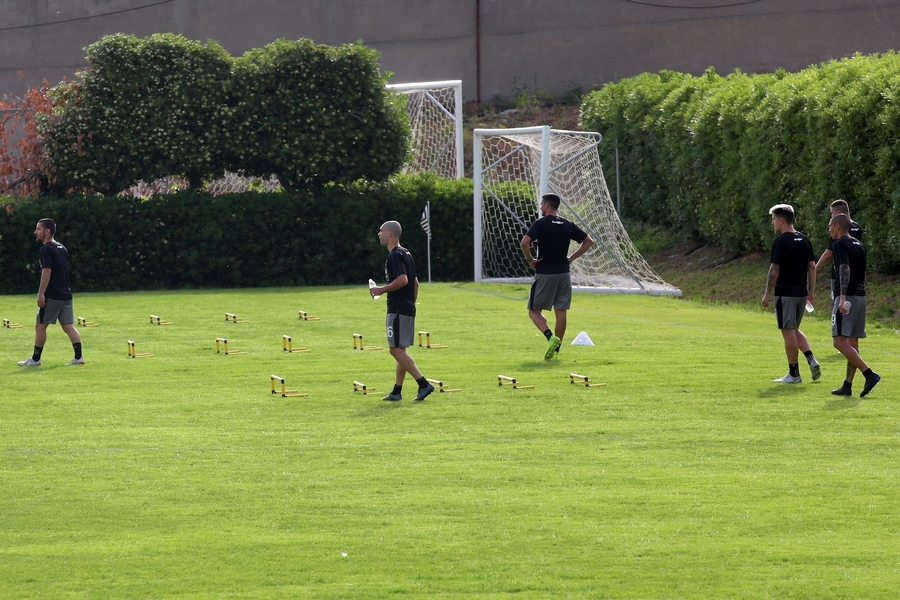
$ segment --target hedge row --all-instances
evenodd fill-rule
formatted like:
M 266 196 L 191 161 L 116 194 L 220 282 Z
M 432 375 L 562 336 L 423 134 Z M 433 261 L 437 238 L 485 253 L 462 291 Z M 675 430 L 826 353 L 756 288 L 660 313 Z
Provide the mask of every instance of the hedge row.
M 381 279 L 386 252 L 377 239 L 378 228 L 385 220 L 397 220 L 405 227 L 402 242 L 416 258 L 420 281 L 427 281 L 426 236 L 419 223 L 426 200 L 432 203 L 432 279 L 446 281 L 473 279 L 472 216 L 472 180 L 443 180 L 428 174 L 397 177 L 388 183 L 325 187 L 319 190 L 290 193 L 253 193 L 217 196 L 190 190 L 145 200 L 117 197 L 91 196 L 8 200 L 0 214 L 0 261 L 4 266 L 4 276 L 0 280 L 0 294 L 34 293 L 39 281 L 38 244 L 32 234 L 37 220 L 46 216 L 58 221 L 57 239 L 69 248 L 73 287 L 76 292 L 223 287 L 313 286 L 364 283 L 370 277 Z
M 863 225 L 870 266 L 886 273 L 900 269 L 900 104 L 900 55 L 892 52 L 884 55 L 860 56 L 811 67 L 800 72 L 751 75 L 736 72 L 723 78 L 710 69 L 700 77 L 665 71 L 627 79 L 590 94 L 582 106 L 582 125 L 605 134 L 601 152 L 611 190 L 615 187 L 615 145 L 620 148 L 624 214 L 631 218 L 676 229 L 740 252 L 768 250 L 773 235 L 767 210 L 776 203 L 791 203 L 798 212 L 797 228 L 810 235 L 818 251 L 827 243 L 828 204 L 841 197 L 849 202 L 853 218 Z

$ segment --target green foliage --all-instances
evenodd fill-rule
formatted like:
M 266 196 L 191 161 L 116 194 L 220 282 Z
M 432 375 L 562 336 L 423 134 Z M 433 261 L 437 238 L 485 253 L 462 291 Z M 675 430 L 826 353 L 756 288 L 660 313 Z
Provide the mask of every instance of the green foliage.
M 56 195 L 75 188 L 112 196 L 140 181 L 149 182 L 172 174 L 186 178 L 193 189 L 228 170 L 266 178 L 275 173 L 288 191 L 360 180 L 383 181 L 399 170 L 406 158 L 409 127 L 402 95 L 384 88 L 388 76 L 379 73 L 377 52 L 360 44 L 329 47 L 304 39 L 294 41 L 280 40 L 233 60 L 215 41 L 203 44 L 172 34 L 158 34 L 143 38 L 116 33 L 86 48 L 91 68 L 50 90 L 56 106 L 52 115 L 42 115 L 38 126 L 49 162 L 45 188 Z
M 359 43 L 337 47 L 318 45 L 307 39 L 292 41 L 281 39 L 263 48 L 251 50 L 236 61 L 232 85 L 234 109 L 231 115 L 232 129 L 237 133 L 230 158 L 232 170 L 263 177 L 275 173 L 285 189 L 294 190 L 310 186 L 319 187 L 327 183 L 347 183 L 363 178 L 373 181 L 383 181 L 398 170 L 405 161 L 409 134 L 409 123 L 401 95 L 385 88 L 387 77 L 379 74 L 377 52 Z
M 217 196 L 191 190 L 144 199 L 94 196 L 10 200 L 7 211 L 0 212 L 0 257 L 4 264 L 4 276 L 0 281 L 0 293 L 24 293 L 36 289 L 39 273 L 36 244 L 31 233 L 38 218 L 53 217 L 59 225 L 58 239 L 70 250 L 73 287 L 78 291 L 93 291 L 201 287 L 255 287 L 279 285 L 333 285 L 366 281 L 372 274 L 381 272 L 385 255 L 375 235 L 382 222 L 396 219 L 406 228 L 401 242 L 415 255 L 421 280 L 427 280 L 426 238 L 418 223 L 427 200 L 432 202 L 432 278 L 440 281 L 472 279 L 472 180 L 445 180 L 429 174 L 400 177 L 386 183 L 357 183 L 284 193 L 253 193 Z
M 219 175 L 225 170 L 221 149 L 229 134 L 222 126 L 227 107 L 227 84 L 232 61 L 222 47 L 213 42 L 203 44 L 172 34 L 157 34 L 140 39 L 130 35 L 117 34 L 106 37 L 86 48 L 91 68 L 80 73 L 75 81 L 62 83 L 50 91 L 56 107 L 52 116 L 45 114 L 38 125 L 52 170 L 47 174 L 50 191 L 59 193 L 75 187 L 109 195 L 115 194 L 141 180 L 150 181 L 169 175 L 181 175 L 197 187 L 203 179 Z
M 900 238 L 897 234 L 900 160 L 900 56 L 892 52 L 883 55 L 861 56 L 811 67 L 798 73 L 750 75 L 736 72 L 721 78 L 711 69 L 699 78 L 665 71 L 624 80 L 589 94 L 581 109 L 583 127 L 603 132 L 607 142 L 601 146 L 603 164 L 614 165 L 615 144 L 620 147 L 624 213 L 630 218 L 675 229 L 687 236 L 697 236 L 738 252 L 766 250 L 772 237 L 767 211 L 774 203 L 789 202 L 798 212 L 798 228 L 808 233 L 819 250 L 827 244 L 827 207 L 833 199 L 844 198 L 850 203 L 852 215 L 864 228 L 872 269 L 890 272 L 900 269 Z M 607 168 L 611 190 L 615 187 L 615 169 Z

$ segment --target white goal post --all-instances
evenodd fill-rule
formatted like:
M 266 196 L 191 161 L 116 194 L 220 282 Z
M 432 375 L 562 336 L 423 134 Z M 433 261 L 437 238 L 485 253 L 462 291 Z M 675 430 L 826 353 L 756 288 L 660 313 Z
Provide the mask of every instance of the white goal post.
M 602 137 L 599 133 L 554 130 L 547 126 L 511 129 L 474 129 L 474 255 L 475 281 L 514 282 L 531 282 L 534 274 L 521 253 L 520 240 L 540 214 L 540 197 L 547 193 L 555 193 L 562 199 L 558 214 L 576 224 L 593 238 L 595 244 L 571 266 L 573 285 L 577 290 L 610 293 L 681 296 L 681 291 L 662 280 L 635 248 L 615 211 L 603 174 L 597 149 Z
M 407 110 L 412 130 L 411 149 L 411 158 L 402 171 L 406 173 L 431 172 L 448 179 L 461 179 L 464 175 L 463 142 L 463 105 L 461 80 L 438 81 L 387 85 L 387 89 L 392 89 L 407 96 Z

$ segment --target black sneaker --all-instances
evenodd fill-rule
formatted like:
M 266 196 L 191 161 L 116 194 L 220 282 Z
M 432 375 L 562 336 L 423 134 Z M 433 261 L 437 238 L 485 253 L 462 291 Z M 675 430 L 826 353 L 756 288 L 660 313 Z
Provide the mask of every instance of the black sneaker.
M 393 393 L 383 397 L 384 402 L 385 401 L 401 401 L 402 399 L 402 394 L 398 393 L 399 394 L 393 394 Z
M 860 397 L 864 397 L 880 382 L 881 378 L 877 373 L 872 372 L 871 376 L 866 378 L 864 386 L 862 392 L 860 393 Z
M 852 392 L 850 388 L 842 387 L 831 391 L 831 394 L 838 396 L 851 396 Z
M 414 401 L 422 401 L 436 389 L 434 387 L 430 382 L 426 387 L 420 388 L 417 395 L 414 399 Z

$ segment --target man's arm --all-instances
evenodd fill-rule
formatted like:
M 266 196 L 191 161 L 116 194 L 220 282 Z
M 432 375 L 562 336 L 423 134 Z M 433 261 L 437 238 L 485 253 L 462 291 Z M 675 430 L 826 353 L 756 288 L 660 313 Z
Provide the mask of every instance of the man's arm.
M 417 299 L 419 290 L 419 281 L 417 277 L 414 280 L 414 299 L 413 297 L 414 303 L 418 300 Z
M 594 242 L 592 238 L 588 235 L 572 255 L 568 257 L 568 261 L 570 264 L 576 259 L 582 255 L 592 246 Z
M 520 245 L 522 249 L 524 255 L 527 261 L 533 270 L 536 269 L 537 262 L 540 262 L 541 259 L 534 259 L 531 252 L 531 248 L 532 238 L 526 234 L 522 239 Z
M 399 290 L 407 285 L 409 281 L 408 277 L 405 273 L 398 276 L 388 284 L 382 287 L 378 287 L 370 288 L 370 295 L 374 296 L 378 295 L 378 296 Z M 416 277 L 416 286 L 419 284 Z M 418 288 L 416 287 L 416 296 L 417 294 Z
M 808 297 L 807 299 L 810 304 L 814 304 L 815 300 L 814 298 L 816 285 L 816 276 L 817 272 L 816 265 L 813 261 L 809 261 L 808 266 Z
M 843 314 L 848 314 L 849 310 L 844 309 L 844 303 L 846 300 L 846 294 L 850 279 L 850 268 L 849 264 L 840 264 L 838 268 L 839 287 L 840 295 L 840 301 L 837 309 Z
M 51 268 L 43 268 L 41 272 L 41 276 L 37 300 L 37 305 L 42 308 L 46 305 L 45 293 L 50 281 L 51 273 Z
M 831 260 L 833 252 L 829 249 L 826 249 L 822 254 L 819 259 L 815 264 L 816 271 L 820 270 L 821 268 Z
M 769 303 L 771 289 L 773 289 L 777 280 L 780 270 L 780 265 L 771 262 L 768 272 L 766 286 L 762 300 L 761 299 L 762 306 L 767 307 Z

